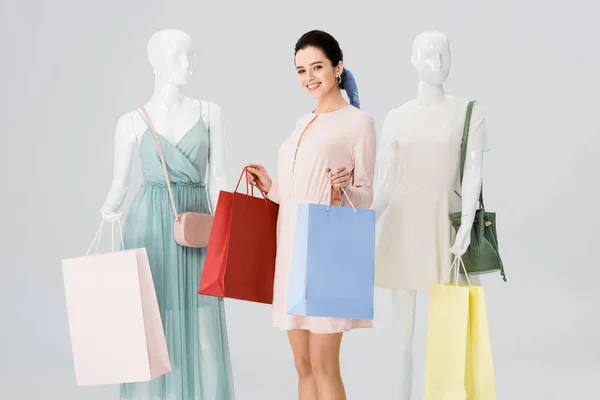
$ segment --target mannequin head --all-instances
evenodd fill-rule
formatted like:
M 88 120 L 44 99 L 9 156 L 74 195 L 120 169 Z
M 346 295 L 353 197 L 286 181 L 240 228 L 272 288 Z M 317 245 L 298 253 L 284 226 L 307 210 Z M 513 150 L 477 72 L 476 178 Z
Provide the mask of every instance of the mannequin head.
M 299 83 L 304 90 L 316 100 L 329 96 L 335 91 L 346 90 L 351 103 L 359 108 L 358 91 L 352 74 L 343 67 L 343 53 L 338 42 L 333 36 L 326 32 L 318 30 L 313 30 L 302 35 L 295 45 L 294 60 Z
M 193 54 L 191 37 L 187 34 L 181 31 L 173 29 L 166 29 L 154 33 L 149 40 L 147 48 L 149 61 L 153 68 L 157 78 L 162 80 L 169 84 L 180 86 L 188 83 L 192 74 L 192 60 Z
M 431 85 L 437 86 L 443 84 L 447 77 L 450 71 L 451 61 L 451 55 L 449 42 L 447 38 L 443 33 L 436 31 L 425 31 L 416 36 L 413 42 L 412 51 L 411 62 L 418 74 L 419 80 Z

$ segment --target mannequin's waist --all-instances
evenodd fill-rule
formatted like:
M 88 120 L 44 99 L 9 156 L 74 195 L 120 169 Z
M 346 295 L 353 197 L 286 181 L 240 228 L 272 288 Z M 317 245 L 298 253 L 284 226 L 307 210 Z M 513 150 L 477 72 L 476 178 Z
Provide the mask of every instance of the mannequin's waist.
M 414 196 L 417 198 L 431 198 L 446 197 L 455 195 L 457 189 L 460 189 L 459 186 L 450 182 L 426 182 L 428 181 L 416 182 L 403 182 L 396 184 L 392 193 L 392 196 L 397 198 L 404 197 L 410 197 Z
M 173 190 L 178 187 L 201 188 L 206 188 L 206 184 L 203 182 L 179 181 L 171 181 L 170 183 Z M 144 187 L 150 187 L 161 188 L 167 191 L 167 182 L 163 181 L 145 180 L 142 185 Z

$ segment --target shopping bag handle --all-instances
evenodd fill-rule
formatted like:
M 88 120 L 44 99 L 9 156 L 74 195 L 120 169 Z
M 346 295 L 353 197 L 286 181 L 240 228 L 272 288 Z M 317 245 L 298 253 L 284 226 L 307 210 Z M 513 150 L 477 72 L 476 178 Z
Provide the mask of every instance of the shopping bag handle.
M 329 193 L 329 200 L 327 204 L 327 210 L 328 212 L 332 204 L 332 199 L 331 192 L 332 186 L 330 185 L 331 177 L 331 171 L 328 171 L 327 174 L 327 189 L 322 197 L 320 202 L 322 202 L 324 196 L 326 198 Z M 357 210 L 350 198 L 343 187 L 338 188 L 338 190 L 340 197 L 342 200 L 344 195 L 345 196 L 350 204 L 355 214 L 357 214 Z
M 88 256 L 95 242 L 96 243 L 96 247 L 95 251 L 97 252 L 98 250 L 102 233 L 102 229 L 105 222 L 105 220 L 102 220 L 98 229 L 86 253 L 85 252 L 85 257 Z M 125 249 L 124 243 L 122 226 L 120 217 L 117 220 L 119 227 L 120 236 L 122 248 Z M 115 251 L 114 240 L 114 227 L 115 221 L 111 221 L 111 225 L 112 251 L 113 253 Z
M 242 179 L 245 174 L 246 177 L 246 198 L 247 198 L 251 195 L 254 196 L 254 186 L 249 183 L 249 177 L 248 166 L 244 167 L 239 178 L 236 186 L 234 192 L 237 192 L 240 185 Z M 267 204 L 267 198 L 265 193 L 259 187 L 259 189 L 264 200 L 265 200 L 265 204 Z M 249 193 L 249 188 L 250 190 L 250 195 Z
M 453 269 L 456 268 L 455 274 L 455 286 L 458 287 L 458 281 L 459 271 L 461 267 L 463 270 L 469 286 L 472 286 L 463 260 L 461 256 L 457 255 L 455 255 L 447 274 L 442 282 L 442 283 L 446 283 Z

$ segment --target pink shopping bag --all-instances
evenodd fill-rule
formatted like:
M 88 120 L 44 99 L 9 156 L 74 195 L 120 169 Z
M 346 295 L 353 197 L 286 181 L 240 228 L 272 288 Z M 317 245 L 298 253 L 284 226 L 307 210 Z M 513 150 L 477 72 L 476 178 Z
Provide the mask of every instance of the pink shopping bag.
M 62 265 L 68 320 L 77 386 L 112 384 L 148 381 L 171 371 L 166 342 L 146 250 L 142 248 L 115 252 L 104 254 L 88 255 L 96 239 L 100 241 L 101 225 L 85 257 L 63 259 Z

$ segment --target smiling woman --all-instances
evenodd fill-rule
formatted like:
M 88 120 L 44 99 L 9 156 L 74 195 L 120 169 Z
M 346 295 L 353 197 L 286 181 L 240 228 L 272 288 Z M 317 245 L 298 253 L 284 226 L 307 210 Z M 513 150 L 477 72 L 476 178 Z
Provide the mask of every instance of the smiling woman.
M 338 362 L 343 331 L 372 327 L 371 321 L 345 318 L 330 318 L 290 315 L 286 313 L 286 302 L 288 290 L 296 221 L 296 205 L 301 202 L 349 206 L 337 194 L 342 187 L 353 205 L 360 208 L 370 208 L 372 201 L 372 187 L 375 158 L 375 132 L 373 118 L 360 110 L 355 81 L 351 73 L 343 68 L 343 54 L 336 39 L 324 31 L 311 31 L 301 37 L 295 45 L 295 65 L 299 83 L 305 92 L 317 101 L 316 109 L 298 118 L 293 133 L 281 145 L 278 156 L 278 179 L 272 180 L 262 165 L 256 164 L 249 165 L 251 183 L 261 189 L 273 201 L 279 203 L 277 250 L 273 305 L 273 325 L 288 332 L 298 376 L 299 400 L 322 398 L 337 400 L 347 399 Z M 350 104 L 342 97 L 342 88 L 348 93 Z

